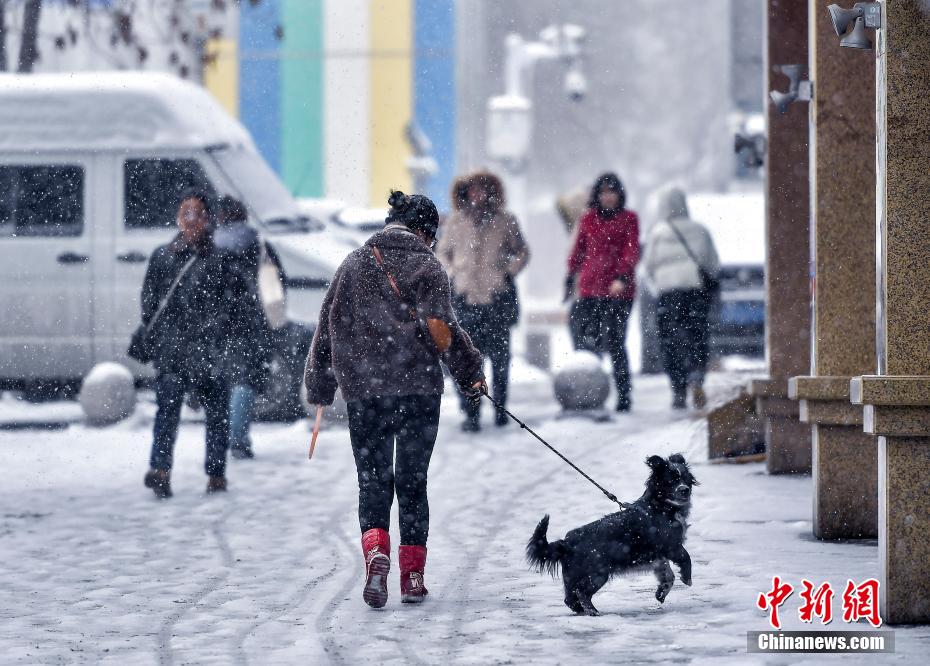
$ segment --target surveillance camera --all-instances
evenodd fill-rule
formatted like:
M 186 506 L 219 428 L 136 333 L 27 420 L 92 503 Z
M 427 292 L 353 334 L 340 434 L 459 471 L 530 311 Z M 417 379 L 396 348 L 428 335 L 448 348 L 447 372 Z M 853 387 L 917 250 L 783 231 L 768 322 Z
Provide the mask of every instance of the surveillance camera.
M 829 5 L 828 8 L 835 33 L 842 38 L 839 45 L 847 48 L 866 49 L 872 49 L 872 43 L 866 33 L 866 28 L 881 29 L 881 4 L 877 2 L 857 2 L 852 9 L 846 10 L 835 4 Z M 849 25 L 853 24 L 853 29 L 846 35 Z
M 583 73 L 576 67 L 571 67 L 566 74 L 564 82 L 564 91 L 571 101 L 576 102 L 583 100 L 587 92 L 587 81 Z
M 785 93 L 773 90 L 769 94 L 769 96 L 779 114 L 783 114 L 787 113 L 789 106 L 798 99 L 797 93 L 792 91 Z
M 566 54 L 571 57 L 576 57 L 581 54 L 587 34 L 585 29 L 580 26 L 572 24 L 567 24 L 562 27 L 562 32 L 564 39 Z
M 775 68 L 789 78 L 789 86 L 787 92 L 782 92 L 774 90 L 768 94 L 780 115 L 786 113 L 790 105 L 796 101 L 811 101 L 811 85 L 809 81 L 801 79 L 805 74 L 806 67 L 800 64 L 779 65 Z

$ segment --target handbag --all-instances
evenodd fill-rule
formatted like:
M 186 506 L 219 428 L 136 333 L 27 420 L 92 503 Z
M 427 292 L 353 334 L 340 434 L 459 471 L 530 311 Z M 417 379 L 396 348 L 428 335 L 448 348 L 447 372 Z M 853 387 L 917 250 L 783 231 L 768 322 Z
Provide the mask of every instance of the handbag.
M 681 233 L 673 223 L 669 219 L 668 223 L 671 228 L 678 238 L 681 244 L 690 258 L 697 267 L 702 284 L 702 290 L 706 298 L 710 299 L 714 298 L 719 294 L 720 288 L 720 283 L 716 276 L 713 275 L 704 269 L 691 250 Z
M 272 259 L 264 243 L 262 242 L 257 276 L 258 294 L 268 323 L 272 330 L 280 330 L 287 323 L 286 310 L 286 295 L 281 274 L 278 267 Z
M 515 326 L 519 321 L 520 310 L 516 285 L 513 276 L 507 274 L 505 278 L 505 288 L 501 291 L 494 294 L 495 308 L 497 310 L 501 323 L 509 328 Z
M 603 315 L 601 310 L 598 306 L 597 299 L 591 298 L 578 298 L 572 303 L 569 314 L 569 329 L 575 351 L 588 351 L 599 355 L 605 348 L 605 336 Z
M 152 317 L 148 323 L 140 323 L 132 335 L 127 352 L 128 357 L 142 364 L 152 361 L 154 357 L 154 345 L 151 339 L 151 332 L 165 309 L 170 298 L 173 294 L 181 280 L 195 262 L 199 255 L 195 253 L 182 268 L 178 275 L 173 281 Z

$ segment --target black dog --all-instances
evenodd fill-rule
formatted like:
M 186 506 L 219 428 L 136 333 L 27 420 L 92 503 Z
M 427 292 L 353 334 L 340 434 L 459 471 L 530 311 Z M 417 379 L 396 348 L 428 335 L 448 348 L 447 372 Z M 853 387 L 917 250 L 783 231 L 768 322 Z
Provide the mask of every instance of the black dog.
M 549 520 L 548 514 L 541 520 L 526 547 L 528 561 L 540 572 L 544 570 L 555 576 L 560 564 L 565 588 L 565 604 L 577 614 L 600 615 L 592 602 L 592 596 L 613 576 L 651 566 L 659 582 L 655 597 L 663 603 L 675 580 L 669 561 L 679 566 L 682 583 L 691 586 L 691 559 L 683 545 L 687 526 L 686 521 L 691 505 L 691 488 L 697 483 L 682 455 L 676 453 L 666 460 L 658 456 L 650 456 L 645 463 L 652 469 L 644 494 L 628 508 L 571 531 L 561 540 L 549 543 L 546 536 Z

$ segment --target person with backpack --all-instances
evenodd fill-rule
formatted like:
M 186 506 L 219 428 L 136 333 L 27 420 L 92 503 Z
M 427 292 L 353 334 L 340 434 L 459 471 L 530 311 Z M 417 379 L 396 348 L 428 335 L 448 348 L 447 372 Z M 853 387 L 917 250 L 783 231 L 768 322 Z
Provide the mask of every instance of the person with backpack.
M 226 373 L 225 358 L 230 331 L 240 322 L 260 317 L 258 306 L 248 295 L 248 287 L 213 243 L 215 225 L 209 196 L 202 191 L 188 190 L 181 195 L 177 216 L 178 234 L 171 242 L 156 249 L 151 258 L 144 280 L 141 298 L 144 341 L 156 371 L 155 386 L 157 412 L 155 417 L 149 469 L 143 482 L 161 500 L 172 496 L 170 481 L 174 449 L 185 394 L 192 394 L 204 408 L 206 419 L 206 473 L 208 478 L 207 494 L 227 491 L 226 467 L 228 440 L 229 381 Z
M 516 278 L 529 262 L 529 251 L 516 218 L 506 210 L 503 185 L 498 177 L 488 172 L 478 172 L 455 180 L 452 190 L 453 214 L 442 224 L 443 232 L 436 253 L 448 271 L 453 288 L 453 302 L 458 319 L 476 346 L 491 362 L 493 374 L 493 396 L 498 405 L 495 416 L 495 424 L 500 427 L 511 423 L 503 409 L 507 401 L 511 355 L 511 328 L 518 323 L 519 311 Z M 461 428 L 467 432 L 480 432 L 480 407 L 463 398 L 461 407 L 467 416 Z
M 429 522 L 427 479 L 430 458 L 437 437 L 441 396 L 445 385 L 440 360 L 447 365 L 454 379 L 470 399 L 477 402 L 487 390 L 482 371 L 482 357 L 457 321 L 452 306 L 449 278 L 432 251 L 440 219 L 434 203 L 425 196 L 391 192 L 385 228 L 372 236 L 362 247 L 350 253 L 338 269 L 324 299 L 306 364 L 305 383 L 310 405 L 331 405 L 338 386 L 347 405 L 350 438 L 356 465 L 359 489 L 359 519 L 365 568 L 364 601 L 375 609 L 386 605 L 391 555 L 389 528 L 391 508 L 396 493 L 398 503 L 400 531 L 399 561 L 402 602 L 421 603 L 427 594 L 424 578 Z
M 670 379 L 673 395 L 672 407 L 677 410 L 686 408 L 687 389 L 691 388 L 693 405 L 699 409 L 705 407 L 706 399 L 703 387 L 708 359 L 708 312 L 717 287 L 719 260 L 713 241 L 706 227 L 690 219 L 685 192 L 673 186 L 661 191 L 659 199 L 659 221 L 652 227 L 645 246 L 643 264 L 646 287 L 658 299 L 657 320 L 663 366 Z
M 636 291 L 635 270 L 639 257 L 639 222 L 636 213 L 626 208 L 626 192 L 617 174 L 605 172 L 595 180 L 588 202 L 589 208 L 580 220 L 568 262 L 568 274 L 565 287 L 565 301 L 570 300 L 577 289 L 578 298 L 572 307 L 570 318 L 573 341 L 576 349 L 585 349 L 599 354 L 605 350 L 610 354 L 617 397 L 616 412 L 630 411 L 632 389 L 626 345 L 627 325 Z

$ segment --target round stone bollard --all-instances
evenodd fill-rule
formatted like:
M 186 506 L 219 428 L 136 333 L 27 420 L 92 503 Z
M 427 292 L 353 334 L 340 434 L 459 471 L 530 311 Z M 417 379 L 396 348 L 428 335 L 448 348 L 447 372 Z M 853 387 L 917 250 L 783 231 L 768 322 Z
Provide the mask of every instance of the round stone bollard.
M 107 362 L 94 366 L 83 381 L 78 397 L 78 401 L 86 417 L 86 421 L 89 425 L 100 426 L 116 423 L 133 413 L 136 403 L 136 392 L 133 375 L 129 369 L 119 364 Z
M 602 368 L 600 358 L 592 352 L 575 351 L 569 359 L 560 363 L 559 368 L 554 377 L 554 386 L 555 396 L 560 405 L 567 411 L 576 411 L 602 409 L 610 393 L 610 378 Z

